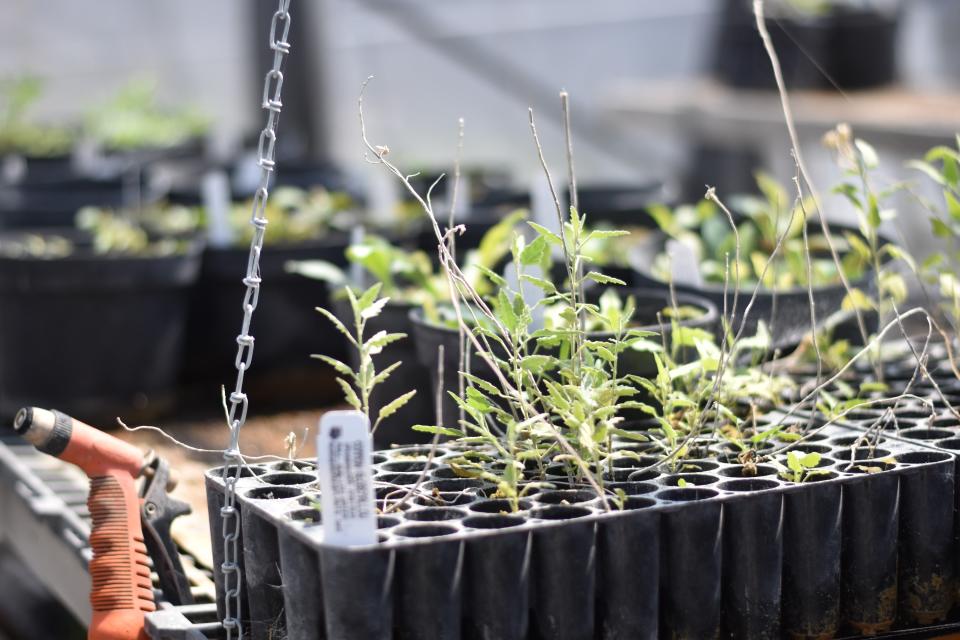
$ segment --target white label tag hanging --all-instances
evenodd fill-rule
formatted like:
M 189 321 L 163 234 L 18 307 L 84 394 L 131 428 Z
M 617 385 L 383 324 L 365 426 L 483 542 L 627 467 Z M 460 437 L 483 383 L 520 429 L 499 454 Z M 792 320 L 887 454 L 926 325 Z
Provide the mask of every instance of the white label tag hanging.
M 322 512 L 322 524 L 325 544 L 336 546 L 368 545 L 376 542 L 376 521 L 372 463 L 372 442 L 368 418 L 358 411 L 332 411 L 322 415 L 317 443 L 318 474 L 320 483 Z

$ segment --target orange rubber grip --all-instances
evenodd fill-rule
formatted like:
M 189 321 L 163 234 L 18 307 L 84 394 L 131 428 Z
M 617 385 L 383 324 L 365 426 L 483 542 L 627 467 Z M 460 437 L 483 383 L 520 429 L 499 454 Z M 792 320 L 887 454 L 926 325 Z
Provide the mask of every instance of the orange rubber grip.
M 92 580 L 91 599 L 93 615 L 88 634 L 88 640 L 145 640 L 144 615 L 155 610 L 148 557 L 142 533 L 139 512 L 139 501 L 133 477 L 122 471 L 91 477 L 88 505 L 93 522 L 90 538 L 93 555 L 89 568 Z

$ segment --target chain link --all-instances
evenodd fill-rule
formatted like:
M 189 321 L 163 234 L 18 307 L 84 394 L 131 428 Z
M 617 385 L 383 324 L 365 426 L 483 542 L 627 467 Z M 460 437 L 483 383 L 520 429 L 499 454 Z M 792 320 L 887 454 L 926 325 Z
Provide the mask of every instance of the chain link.
M 266 122 L 258 141 L 258 161 L 261 171 L 259 186 L 253 200 L 250 222 L 254 229 L 251 241 L 246 272 L 243 282 L 246 288 L 242 304 L 243 318 L 241 331 L 236 340 L 238 346 L 235 362 L 237 373 L 234 389 L 229 396 L 229 413 L 230 445 L 224 452 L 224 480 L 225 488 L 224 505 L 221 509 L 224 559 L 220 569 L 223 575 L 225 609 L 222 623 L 228 640 L 243 638 L 243 629 L 241 619 L 241 581 L 238 544 L 241 524 L 236 507 L 236 483 L 242 462 L 239 447 L 240 431 L 246 421 L 249 403 L 243 388 L 244 378 L 252 363 L 255 339 L 250 332 L 252 317 L 258 304 L 261 282 L 259 266 L 267 220 L 265 210 L 269 194 L 269 180 L 275 166 L 276 129 L 282 106 L 281 95 L 283 80 L 282 66 L 291 47 L 288 42 L 291 20 L 289 9 L 290 0 L 279 0 L 278 8 L 271 19 L 269 45 L 274 54 L 272 68 L 266 73 L 262 97 L 262 108 L 268 112 Z

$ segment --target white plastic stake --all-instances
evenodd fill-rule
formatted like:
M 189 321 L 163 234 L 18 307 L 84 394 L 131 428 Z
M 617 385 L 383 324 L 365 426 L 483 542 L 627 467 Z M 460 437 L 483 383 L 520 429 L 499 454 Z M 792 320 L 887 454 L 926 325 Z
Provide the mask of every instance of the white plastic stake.
M 230 246 L 234 240 L 234 234 L 230 221 L 230 212 L 231 200 L 229 180 L 224 171 L 212 171 L 203 176 L 201 184 L 201 194 L 208 221 L 208 240 L 211 246 L 219 248 Z
M 356 411 L 329 411 L 322 416 L 317 440 L 318 472 L 321 493 L 322 523 L 325 544 L 343 547 L 376 544 L 376 522 L 372 462 L 372 442 L 369 421 L 363 413 Z

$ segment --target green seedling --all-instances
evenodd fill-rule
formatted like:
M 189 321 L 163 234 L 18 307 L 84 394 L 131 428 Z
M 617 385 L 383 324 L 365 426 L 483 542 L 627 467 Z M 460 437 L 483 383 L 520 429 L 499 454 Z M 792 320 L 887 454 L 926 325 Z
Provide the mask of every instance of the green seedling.
M 379 282 L 357 296 L 349 287 L 344 290 L 350 303 L 354 318 L 353 333 L 331 312 L 322 308 L 317 308 L 348 340 L 350 344 L 358 353 L 358 366 L 356 371 L 343 362 L 321 353 L 311 356 L 331 366 L 339 375 L 336 379 L 343 391 L 346 402 L 356 410 L 365 413 L 372 424 L 371 432 L 375 432 L 381 422 L 403 407 L 416 394 L 416 390 L 408 391 L 383 406 L 376 417 L 371 415 L 370 398 L 374 389 L 388 378 L 403 362 L 398 361 L 391 364 L 380 372 L 376 371 L 373 356 L 378 354 L 388 345 L 405 338 L 406 334 L 381 331 L 369 337 L 365 335 L 367 322 L 379 315 L 390 299 L 378 296 L 382 286 Z
M 817 452 L 811 452 L 805 453 L 794 451 L 788 451 L 787 456 L 787 468 L 781 471 L 780 476 L 791 482 L 798 483 L 805 482 L 818 475 L 826 473 L 817 469 L 821 461 L 821 454 Z

